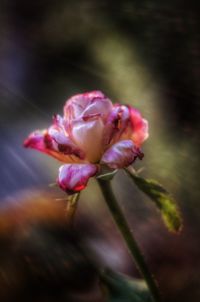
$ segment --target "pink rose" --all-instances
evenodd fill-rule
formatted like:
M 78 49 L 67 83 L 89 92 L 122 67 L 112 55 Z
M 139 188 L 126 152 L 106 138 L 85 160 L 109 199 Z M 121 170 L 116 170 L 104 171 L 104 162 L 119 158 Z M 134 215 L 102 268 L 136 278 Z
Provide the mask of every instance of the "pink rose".
M 69 193 L 72 192 L 77 192 L 85 188 L 90 177 L 96 175 L 102 165 L 106 165 L 112 169 L 116 169 L 129 166 L 137 157 L 141 159 L 143 155 L 140 150 L 142 143 L 148 136 L 148 123 L 141 115 L 139 111 L 129 106 L 117 104 L 113 105 L 111 101 L 100 91 L 94 91 L 72 96 L 66 103 L 64 107 L 64 117 L 58 115 L 54 116 L 53 123 L 48 129 L 31 133 L 24 143 L 25 147 L 33 148 L 48 154 L 65 163 L 59 170 L 58 183 L 61 188 Z

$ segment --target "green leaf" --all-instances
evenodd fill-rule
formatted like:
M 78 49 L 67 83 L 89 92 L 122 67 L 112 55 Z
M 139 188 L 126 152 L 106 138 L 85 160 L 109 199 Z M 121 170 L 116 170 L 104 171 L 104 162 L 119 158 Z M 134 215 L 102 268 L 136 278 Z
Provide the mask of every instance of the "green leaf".
M 107 270 L 102 274 L 101 279 L 103 285 L 106 290 L 107 296 L 106 302 L 152 302 L 151 296 L 144 280 L 134 279 L 132 279 L 124 275 L 117 273 L 114 272 L 110 270 Z
M 164 222 L 168 229 L 169 230 L 173 232 L 178 232 L 181 230 L 182 226 L 182 220 L 181 215 L 172 196 L 167 192 L 165 188 L 155 180 L 153 179 L 146 179 L 138 176 L 134 170 L 126 169 L 126 171 L 140 190 L 150 197 L 152 201 L 154 201 L 156 205 L 160 211 Z
M 118 169 L 113 170 L 108 172 L 107 171 L 97 176 L 98 179 L 107 180 L 112 180 L 114 176 L 115 176 L 118 171 Z

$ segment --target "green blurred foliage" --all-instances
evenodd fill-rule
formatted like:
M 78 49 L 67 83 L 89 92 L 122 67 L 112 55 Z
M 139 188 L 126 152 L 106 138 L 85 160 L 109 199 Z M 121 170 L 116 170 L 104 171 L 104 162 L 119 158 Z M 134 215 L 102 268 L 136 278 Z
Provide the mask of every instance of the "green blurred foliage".
M 176 232 L 177 232 L 181 231 L 182 225 L 182 220 L 180 212 L 177 207 L 176 202 L 166 189 L 154 179 L 146 179 L 139 176 L 137 174 L 134 170 L 128 169 L 126 169 L 127 173 L 132 179 L 138 188 L 148 196 L 155 203 L 157 207 L 160 211 L 164 222 L 169 231 Z

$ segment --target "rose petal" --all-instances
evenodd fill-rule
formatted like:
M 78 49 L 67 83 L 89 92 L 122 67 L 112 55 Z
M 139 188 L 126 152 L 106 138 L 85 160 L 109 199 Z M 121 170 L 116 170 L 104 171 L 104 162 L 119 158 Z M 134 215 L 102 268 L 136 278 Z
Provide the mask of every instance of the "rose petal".
M 128 107 L 127 107 L 123 105 L 118 105 L 118 104 L 114 106 L 108 117 L 105 127 L 104 132 L 104 136 L 103 134 L 104 139 L 103 143 L 106 145 L 110 144 L 112 142 L 110 141 L 115 142 L 119 140 L 121 136 L 127 128 L 130 121 L 130 115 Z
M 134 144 L 131 140 L 124 140 L 116 143 L 105 152 L 102 157 L 101 162 L 103 164 L 105 164 L 114 169 L 123 168 L 129 166 L 137 157 L 142 158 L 142 154 L 140 151 Z
M 93 91 L 91 92 L 84 93 L 82 94 L 78 94 L 72 97 L 68 100 L 67 101 L 65 106 L 64 107 L 64 115 L 66 119 L 66 120 L 70 121 L 81 117 L 87 117 L 87 116 L 101 113 L 102 117 L 103 117 L 107 116 L 112 108 L 112 104 L 111 102 L 102 92 L 98 91 Z
M 48 133 L 50 136 L 54 141 L 56 143 L 55 146 L 58 151 L 63 153 L 67 155 L 75 155 L 81 159 L 83 159 L 85 158 L 85 154 L 84 153 L 69 137 L 66 132 L 62 131 L 64 130 L 60 128 L 54 125 L 55 126 L 51 126 L 48 130 Z
M 71 134 L 75 142 L 79 147 L 81 149 L 85 152 L 87 160 L 93 163 L 97 162 L 101 157 L 102 151 L 103 150 L 102 141 L 104 125 L 102 120 L 97 118 L 97 119 L 86 121 L 81 120 L 73 123 L 72 126 Z
M 131 138 L 135 144 L 136 146 L 140 147 L 144 141 L 145 140 L 147 139 L 149 135 L 148 132 L 148 124 L 147 120 L 143 119 L 139 111 L 131 107 L 129 107 L 130 116 L 132 129 L 133 133 Z
M 110 100 L 107 98 L 106 97 L 102 98 L 97 97 L 93 99 L 92 99 L 88 105 L 87 107 L 82 114 L 84 119 L 86 117 L 100 114 L 103 119 L 105 120 L 110 112 L 111 112 L 113 106 Z
M 54 116 L 53 114 L 53 125 L 59 126 L 60 127 L 64 127 L 64 121 L 63 116 L 62 118 L 59 114 L 55 114 Z
M 32 132 L 24 142 L 24 147 L 36 149 L 40 151 L 51 155 L 53 156 L 55 155 L 53 155 L 55 151 L 53 145 L 53 143 L 51 137 L 49 137 L 48 132 L 47 130 L 38 130 L 33 132 Z
M 74 162 L 74 160 L 79 161 L 84 158 L 84 154 L 82 150 L 69 139 L 69 137 L 65 137 L 63 132 L 61 132 L 59 128 L 53 126 L 48 129 L 49 130 L 36 131 L 30 134 L 28 138 L 24 141 L 24 147 L 28 148 L 32 148 L 47 154 L 61 161 L 66 162 Z
M 94 176 L 97 173 L 98 169 L 96 165 L 90 164 L 65 164 L 59 168 L 58 184 L 63 190 L 69 193 L 78 192 L 84 189 L 85 188 L 90 177 Z

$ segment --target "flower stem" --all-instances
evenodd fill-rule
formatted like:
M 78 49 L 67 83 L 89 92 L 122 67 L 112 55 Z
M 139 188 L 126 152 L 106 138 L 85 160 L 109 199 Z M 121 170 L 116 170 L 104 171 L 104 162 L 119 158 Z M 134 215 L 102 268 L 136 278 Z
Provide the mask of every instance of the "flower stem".
M 76 193 L 71 196 L 70 197 L 67 202 L 66 213 L 67 224 L 71 227 L 73 227 L 74 219 L 74 218 L 76 211 L 78 203 L 79 197 L 80 197 L 80 193 Z
M 149 288 L 151 294 L 155 302 L 161 302 L 160 297 L 157 285 L 156 285 L 155 281 L 148 268 L 143 256 L 137 243 L 131 231 L 124 215 L 120 207 L 117 202 L 112 190 L 110 181 L 106 180 L 98 179 L 99 184 L 106 202 L 109 209 L 115 222 L 119 229 L 126 243 L 130 253 L 134 260 L 136 264 L 138 269 L 143 276 Z

